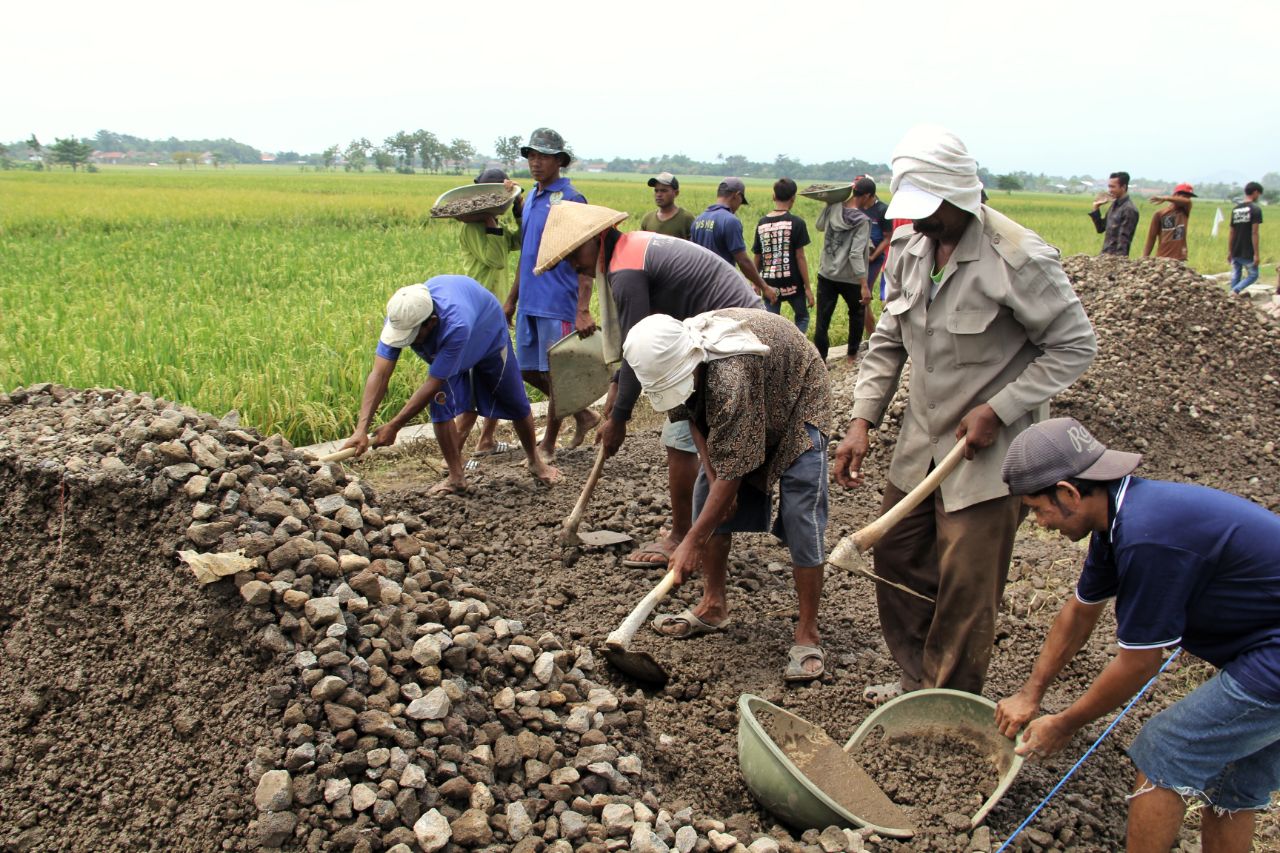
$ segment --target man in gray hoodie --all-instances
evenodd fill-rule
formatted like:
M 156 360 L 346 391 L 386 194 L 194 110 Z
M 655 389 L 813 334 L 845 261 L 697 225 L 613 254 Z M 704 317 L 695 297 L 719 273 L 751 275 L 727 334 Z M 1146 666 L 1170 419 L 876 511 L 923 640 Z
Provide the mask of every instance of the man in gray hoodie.
M 839 299 L 845 299 L 849 315 L 848 360 L 851 364 L 861 342 L 864 312 L 871 299 L 867 277 L 870 221 L 851 196 L 847 202 L 828 204 L 819 216 L 816 225 L 818 231 L 825 234 L 817 278 L 817 316 L 814 343 L 825 362 L 829 347 L 828 329 Z

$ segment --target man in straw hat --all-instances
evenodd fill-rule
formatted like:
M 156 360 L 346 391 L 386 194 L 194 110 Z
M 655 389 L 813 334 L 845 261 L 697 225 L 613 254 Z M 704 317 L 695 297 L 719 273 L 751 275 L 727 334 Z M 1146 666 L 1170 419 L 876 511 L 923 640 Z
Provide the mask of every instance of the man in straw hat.
M 534 421 L 515 358 L 502 309 L 495 296 L 473 279 L 456 275 L 440 275 L 421 283 L 400 288 L 387 303 L 386 318 L 376 351 L 374 365 L 366 380 L 360 411 L 353 436 L 343 445 L 363 452 L 370 446 L 391 445 L 400 430 L 429 405 L 434 434 L 449 471 L 448 478 L 430 489 L 430 494 L 449 494 L 465 490 L 466 486 L 461 450 L 478 412 L 487 418 L 510 420 L 527 455 L 532 475 L 549 485 L 559 478 L 558 470 L 544 462 L 535 449 Z M 378 428 L 371 438 L 368 433 L 404 346 L 409 348 L 430 365 L 428 378 L 391 420 Z
M 592 279 L 575 275 L 568 263 L 546 268 L 536 275 L 534 270 L 549 212 L 566 203 L 586 203 L 586 199 L 561 173 L 573 160 L 562 136 L 553 129 L 537 128 L 519 152 L 527 159 L 530 172 L 536 184 L 524 204 L 522 212 L 522 248 L 516 276 L 503 309 L 509 321 L 514 316 L 517 355 L 524 380 L 544 394 L 550 396 L 548 350 L 555 343 L 576 330 L 580 334 L 589 334 L 596 327 L 590 312 Z M 554 460 L 562 420 L 549 418 L 538 450 L 549 461 Z M 575 432 L 571 446 L 579 446 L 600 417 L 587 409 L 575 415 Z
M 682 321 L 659 313 L 639 321 L 627 335 L 623 349 L 655 411 L 686 410 L 702 463 L 694 494 L 693 525 L 670 558 L 670 568 L 682 583 L 701 569 L 704 581 L 703 597 L 697 606 L 677 614 L 661 614 L 652 623 L 662 635 L 682 639 L 725 630 L 729 623 L 726 581 L 733 532 L 773 533 L 790 549 L 799 614 L 783 677 L 788 682 L 810 682 L 823 675 L 825 658 L 817 625 L 825 559 L 824 534 L 827 521 L 827 436 L 831 407 L 828 374 L 812 343 L 788 320 L 763 310 L 732 308 L 700 314 Z M 777 518 L 771 526 L 771 492 L 776 484 L 780 492 Z
M 875 546 L 875 567 L 879 576 L 935 599 L 934 604 L 881 583 L 876 591 L 883 635 L 902 673 L 897 681 L 869 687 L 863 696 L 873 704 L 921 687 L 947 687 L 978 693 L 982 689 L 994 640 L 996 611 L 1008 570 L 1014 535 L 1025 511 L 1000 478 L 1000 463 L 1015 435 L 1047 416 L 1049 399 L 1081 375 L 1097 353 L 1093 329 L 1060 264 L 1058 252 L 1033 233 L 982 204 L 976 163 L 958 138 L 941 128 L 923 125 L 908 132 L 895 150 L 889 218 L 912 220 L 894 233 L 884 309 L 859 369 L 850 426 L 835 455 L 837 480 L 848 489 L 860 485 L 870 429 L 881 422 L 908 356 L 911 363 L 910 395 L 887 477 L 882 512 L 899 502 L 958 441 L 965 441 L 967 462 Z
M 627 214 L 596 205 L 564 205 L 551 212 L 538 264 L 539 270 L 564 258 L 581 276 L 600 276 L 600 302 L 607 360 L 611 363 L 622 360 L 621 342 L 637 322 L 654 313 L 666 314 L 681 320 L 711 310 L 736 307 L 763 308 L 761 300 L 731 266 L 710 251 L 689 241 L 645 231 L 621 233 L 615 227 Z M 670 498 L 672 509 L 671 529 L 667 535 L 643 544 L 623 561 L 625 565 L 636 567 L 662 566 L 687 533 L 692 519 L 693 489 L 698 470 L 697 451 L 686 420 L 682 417 L 668 422 L 663 431 L 663 442 L 667 450 Z M 609 456 L 617 452 L 625 440 L 627 425 L 641 390 L 632 366 L 623 360 L 610 389 L 603 422 L 597 436 Z
M 1024 728 L 1019 753 L 1043 759 L 1063 749 L 1075 732 L 1123 704 L 1159 672 L 1164 651 L 1178 645 L 1219 668 L 1217 674 L 1148 721 L 1128 750 L 1138 774 L 1129 802 L 1128 851 L 1169 851 L 1176 839 L 1189 804 L 1199 805 L 1203 848 L 1207 851 L 1249 851 L 1257 811 L 1269 807 L 1272 793 L 1280 789 L 1280 518 L 1251 501 L 1203 486 L 1141 479 L 1132 474 L 1142 457 L 1108 449 L 1073 418 L 1057 418 L 1034 425 L 1014 439 L 1004 459 L 1002 475 L 1013 495 L 1020 495 L 1040 525 L 1074 540 L 1091 539 L 1074 595 L 1058 613 L 1027 683 L 997 705 L 996 724 L 1011 738 Z M 1061 712 L 1038 716 L 1047 687 L 1085 644 L 1110 600 L 1114 598 L 1118 652 L 1086 691 Z

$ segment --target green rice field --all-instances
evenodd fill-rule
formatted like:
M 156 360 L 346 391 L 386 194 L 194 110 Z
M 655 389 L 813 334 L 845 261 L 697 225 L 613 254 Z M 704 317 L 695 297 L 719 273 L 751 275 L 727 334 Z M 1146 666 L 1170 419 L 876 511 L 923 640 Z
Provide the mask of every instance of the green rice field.
M 47 380 L 77 386 L 121 386 L 186 403 L 218 414 L 237 408 L 245 423 L 302 444 L 348 435 L 354 423 L 363 379 L 371 363 L 385 300 L 398 286 L 461 270 L 455 222 L 429 220 L 428 212 L 438 194 L 470 179 L 445 176 L 300 172 L 281 167 L 191 170 L 106 168 L 97 174 L 0 172 L 0 389 Z M 990 203 L 1068 253 L 1096 252 L 1101 242 L 1087 216 L 1090 197 L 996 193 Z M 569 175 L 589 200 L 632 213 L 631 228 L 652 205 L 644 176 Z M 1206 274 L 1226 270 L 1226 229 L 1215 239 L 1209 237 L 1214 208 L 1230 204 L 1201 200 L 1193 213 L 1189 263 Z M 696 213 L 714 200 L 715 178 L 683 180 L 680 204 Z M 393 385 L 387 406 L 399 406 L 426 372 L 417 359 L 408 359 Z M 740 210 L 749 239 L 756 217 L 770 209 L 768 180 L 748 188 L 754 204 Z M 1134 253 L 1139 254 L 1153 207 L 1145 202 Z M 833 326 L 835 344 L 847 340 L 843 304 Z M 813 222 L 820 206 L 802 198 L 795 211 Z M 817 242 L 809 250 L 811 271 L 817 272 Z

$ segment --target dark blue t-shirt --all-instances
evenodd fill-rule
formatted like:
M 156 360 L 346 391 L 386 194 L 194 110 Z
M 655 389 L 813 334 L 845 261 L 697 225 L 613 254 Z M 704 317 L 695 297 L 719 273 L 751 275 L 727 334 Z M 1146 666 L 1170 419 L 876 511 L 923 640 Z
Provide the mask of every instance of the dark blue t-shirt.
M 1143 649 L 1180 645 L 1215 666 L 1225 669 L 1250 692 L 1269 701 L 1280 701 L 1280 517 L 1243 498 L 1202 486 L 1126 477 L 1110 494 L 1112 524 L 1109 533 L 1094 533 L 1076 593 L 1081 602 L 1096 603 L 1115 597 L 1118 642 L 1122 648 Z
M 715 202 L 696 218 L 691 228 L 691 237 L 692 241 L 709 249 L 731 264 L 736 264 L 735 257 L 737 252 L 745 251 L 746 245 L 744 240 L 742 223 L 728 207 Z
M 420 285 L 427 288 L 432 298 L 439 323 L 422 345 L 411 345 L 411 349 L 430 365 L 430 376 L 445 380 L 469 370 L 484 358 L 506 346 L 508 341 L 508 327 L 500 304 L 493 294 L 473 279 L 459 275 L 440 275 Z M 390 347 L 379 341 L 376 354 L 395 362 L 400 356 L 401 348 Z
M 568 179 L 562 177 L 544 189 L 536 184 L 526 199 L 522 212 L 523 222 L 522 247 L 519 262 L 519 282 L 518 309 L 522 314 L 571 322 L 576 319 L 578 299 L 578 275 L 567 261 L 563 261 L 540 275 L 534 275 L 534 269 L 543 232 L 551 207 L 556 204 L 573 202 L 586 203 L 586 198 L 574 188 Z

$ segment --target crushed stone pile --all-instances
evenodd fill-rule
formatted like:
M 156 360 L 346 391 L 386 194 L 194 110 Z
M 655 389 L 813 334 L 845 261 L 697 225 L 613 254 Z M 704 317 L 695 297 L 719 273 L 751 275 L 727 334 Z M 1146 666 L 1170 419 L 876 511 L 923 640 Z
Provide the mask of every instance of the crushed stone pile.
M 6 654 L 0 666 L 0 849 L 275 849 L 394 851 L 491 848 L 519 851 L 727 851 L 752 838 L 728 835 L 722 822 L 694 817 L 690 807 L 665 809 L 649 788 L 651 773 L 631 748 L 645 720 L 645 696 L 605 686 L 590 648 L 545 630 L 536 638 L 489 607 L 486 592 L 437 555 L 450 535 L 409 512 L 382 513 L 368 488 L 337 465 L 306 459 L 278 435 L 268 438 L 196 410 L 120 389 L 75 390 L 45 383 L 0 395 L 0 517 L 8 528 L 0 568 L 10 595 L 0 612 Z M 252 567 L 202 587 L 174 556 L 177 550 L 244 554 Z

